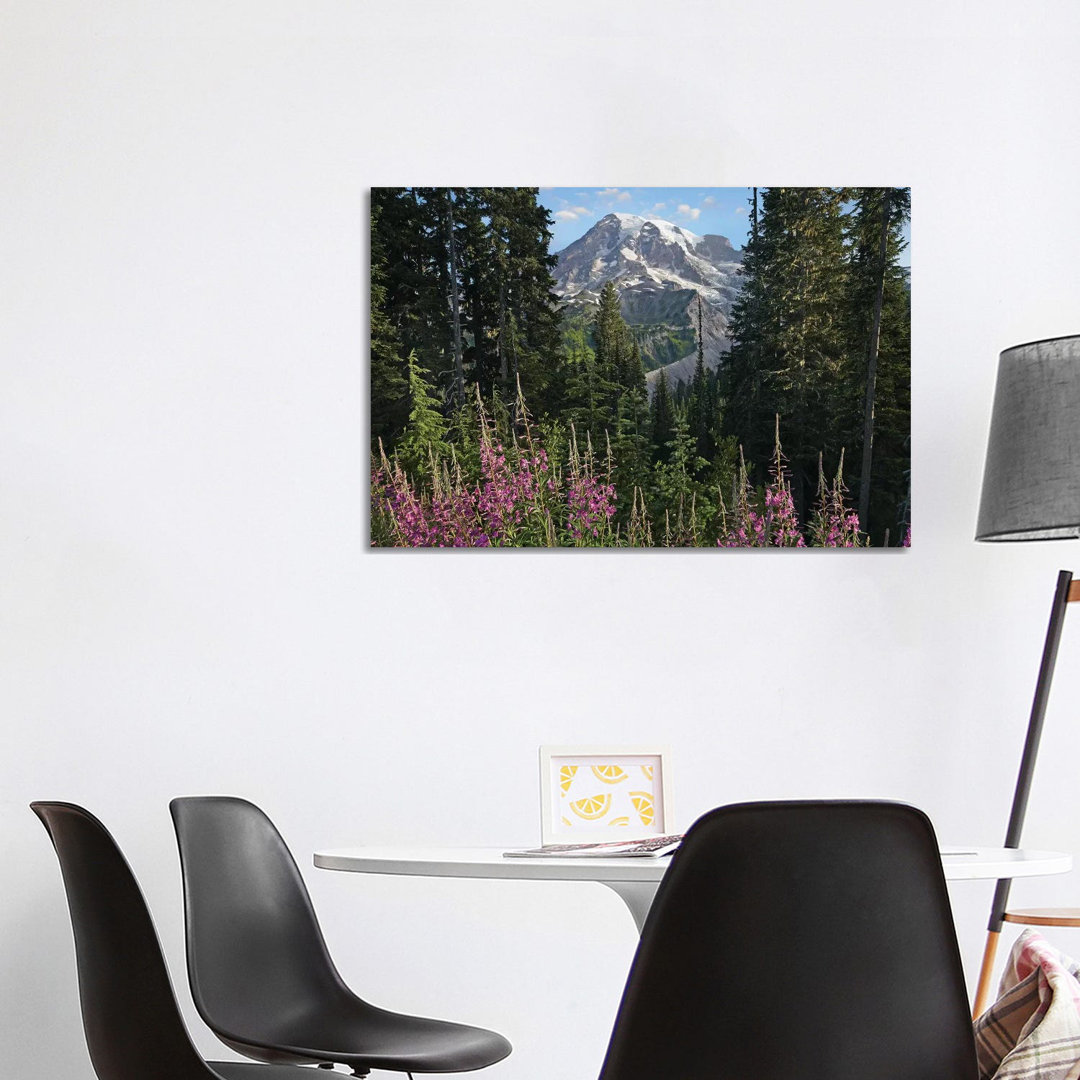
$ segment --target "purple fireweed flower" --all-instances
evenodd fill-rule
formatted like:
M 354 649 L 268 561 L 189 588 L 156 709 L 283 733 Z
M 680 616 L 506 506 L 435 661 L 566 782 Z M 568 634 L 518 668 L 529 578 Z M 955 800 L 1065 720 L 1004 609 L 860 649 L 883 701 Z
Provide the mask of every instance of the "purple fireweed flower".
M 601 483 L 593 476 L 585 473 L 573 477 L 567 491 L 567 522 L 570 534 L 575 541 L 580 541 L 588 535 L 598 539 L 602 528 L 615 514 L 615 485 Z

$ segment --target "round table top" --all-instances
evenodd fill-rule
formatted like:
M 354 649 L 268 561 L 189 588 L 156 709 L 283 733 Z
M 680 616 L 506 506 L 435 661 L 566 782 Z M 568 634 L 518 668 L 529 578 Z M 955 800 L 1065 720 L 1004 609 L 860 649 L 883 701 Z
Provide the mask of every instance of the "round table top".
M 503 848 L 356 847 L 315 852 L 314 861 L 316 868 L 361 873 L 435 877 L 616 882 L 659 882 L 670 860 L 666 857 L 542 858 L 505 857 Z M 943 846 L 941 850 L 945 877 L 950 880 L 1014 878 L 1065 873 L 1072 869 L 1071 854 L 1023 849 Z

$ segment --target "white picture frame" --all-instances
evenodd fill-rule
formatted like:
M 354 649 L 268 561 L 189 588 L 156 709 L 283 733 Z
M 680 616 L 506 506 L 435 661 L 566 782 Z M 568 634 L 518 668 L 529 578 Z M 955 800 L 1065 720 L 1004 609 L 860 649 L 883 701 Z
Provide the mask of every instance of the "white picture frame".
M 631 840 L 674 833 L 670 778 L 670 749 L 665 746 L 541 746 L 539 753 L 541 805 L 541 844 Z

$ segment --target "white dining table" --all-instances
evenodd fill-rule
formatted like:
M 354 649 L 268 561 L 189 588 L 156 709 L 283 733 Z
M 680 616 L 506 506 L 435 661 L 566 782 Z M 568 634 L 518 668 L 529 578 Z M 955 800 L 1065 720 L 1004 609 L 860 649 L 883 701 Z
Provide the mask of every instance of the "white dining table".
M 356 873 L 448 878 L 596 882 L 616 892 L 628 907 L 639 933 L 671 857 L 537 858 L 506 857 L 503 848 L 354 847 L 315 852 L 313 865 L 323 869 Z M 1023 849 L 942 846 L 941 853 L 944 876 L 948 881 L 1029 877 L 1065 873 L 1072 869 L 1072 855 L 1058 852 Z

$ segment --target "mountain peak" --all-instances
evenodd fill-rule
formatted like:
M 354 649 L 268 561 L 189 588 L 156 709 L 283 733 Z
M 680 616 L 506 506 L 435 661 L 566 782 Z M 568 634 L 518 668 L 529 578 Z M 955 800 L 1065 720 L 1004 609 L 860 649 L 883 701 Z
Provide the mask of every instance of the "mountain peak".
M 702 294 L 703 299 L 728 313 L 738 287 L 734 280 L 738 272 L 741 255 L 726 238 L 714 235 L 702 236 L 662 218 L 613 211 L 603 217 L 582 236 L 557 254 L 556 292 L 567 300 L 584 291 L 595 294 L 609 280 L 615 280 L 621 289 L 639 282 L 663 289 L 689 289 Z
M 625 236 L 638 234 L 644 229 L 657 232 L 667 240 L 693 249 L 703 238 L 693 232 L 665 219 L 653 216 L 645 217 L 634 214 L 619 212 L 610 212 L 596 224 L 602 225 L 606 222 L 617 222 L 621 233 Z
M 715 369 L 729 345 L 727 320 L 740 287 L 741 255 L 724 236 L 712 235 L 701 236 L 663 218 L 611 211 L 557 255 L 555 291 L 571 309 L 588 310 L 597 302 L 601 288 L 612 281 L 618 290 L 623 317 L 634 329 L 648 367 L 670 366 L 672 377 L 685 377 L 681 367 L 696 360 L 697 303 L 699 295 L 705 305 L 702 327 L 707 365 Z

